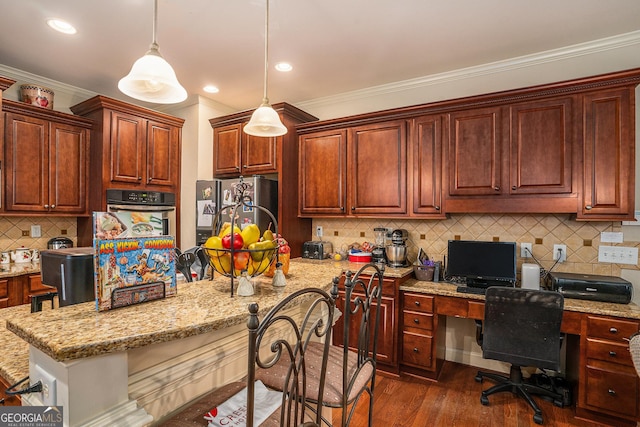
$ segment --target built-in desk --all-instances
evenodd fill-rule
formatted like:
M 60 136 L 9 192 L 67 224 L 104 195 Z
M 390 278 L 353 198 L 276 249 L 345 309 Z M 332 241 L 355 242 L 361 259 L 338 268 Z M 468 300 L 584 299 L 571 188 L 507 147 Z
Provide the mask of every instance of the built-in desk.
M 639 401 L 639 390 L 640 382 L 632 363 L 626 339 L 632 334 L 640 330 L 640 308 L 635 304 L 617 304 L 571 299 L 566 298 L 564 305 L 562 331 L 566 333 L 567 376 L 575 385 L 576 417 L 587 419 L 609 425 L 635 425 L 640 418 Z M 484 295 L 464 294 L 456 291 L 456 284 L 425 282 L 409 279 L 400 286 L 400 293 L 402 312 L 400 319 L 401 342 L 400 347 L 401 372 L 437 380 L 442 363 L 444 340 L 444 330 L 447 316 L 475 319 L 484 319 Z

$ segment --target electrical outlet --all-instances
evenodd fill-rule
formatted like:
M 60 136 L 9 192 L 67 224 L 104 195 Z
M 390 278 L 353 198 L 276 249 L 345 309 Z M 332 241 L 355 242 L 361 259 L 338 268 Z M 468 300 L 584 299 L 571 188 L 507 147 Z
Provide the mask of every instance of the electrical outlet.
M 29 235 L 29 230 L 22 230 L 22 236 L 24 237 L 28 237 Z
M 35 367 L 35 377 L 30 380 L 31 385 L 35 384 L 38 380 L 42 382 L 42 392 L 40 392 L 40 396 L 41 401 L 44 406 L 55 406 L 57 402 L 56 401 L 56 378 L 52 375 L 46 371 L 40 365 L 36 364 Z
M 317 227 L 316 225 L 316 235 L 318 238 L 322 238 L 323 234 L 323 227 L 318 225 Z
M 532 243 L 521 243 L 521 258 L 528 258 L 532 256 Z
M 562 244 L 554 244 L 553 253 L 553 260 L 561 263 L 565 261 L 566 261 L 567 258 L 566 245 Z
M 31 225 L 31 237 L 36 238 L 42 237 L 41 236 L 41 226 L 39 225 Z

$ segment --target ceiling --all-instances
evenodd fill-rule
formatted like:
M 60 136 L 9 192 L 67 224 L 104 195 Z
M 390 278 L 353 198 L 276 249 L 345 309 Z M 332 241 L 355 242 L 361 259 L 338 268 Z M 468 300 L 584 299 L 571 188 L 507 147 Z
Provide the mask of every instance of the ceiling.
M 640 1 L 636 0 L 510 0 L 270 0 L 269 62 L 289 61 L 295 69 L 287 74 L 269 70 L 269 97 L 272 103 L 286 101 L 292 104 L 338 94 L 543 52 L 640 30 Z M 147 51 L 152 39 L 153 0 L 0 0 L 0 64 L 108 96 L 133 101 L 117 90 L 117 81 L 128 73 L 133 62 Z M 174 68 L 179 80 L 190 95 L 202 95 L 236 110 L 255 108 L 261 103 L 263 93 L 265 0 L 159 0 L 157 37 L 161 54 Z M 44 22 L 51 16 L 70 21 L 79 31 L 74 37 L 53 32 Z M 208 83 L 220 88 L 219 94 L 207 94 L 202 89 Z

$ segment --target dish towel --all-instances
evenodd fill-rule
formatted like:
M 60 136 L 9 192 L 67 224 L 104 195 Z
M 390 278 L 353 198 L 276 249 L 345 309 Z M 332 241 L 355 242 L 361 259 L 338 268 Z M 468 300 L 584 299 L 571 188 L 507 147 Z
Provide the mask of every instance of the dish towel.
M 208 427 L 226 427 L 235 426 L 242 427 L 246 426 L 247 404 L 247 388 L 245 387 L 239 392 L 218 406 L 212 409 L 204 415 L 204 419 L 208 422 Z M 259 379 L 255 384 L 254 425 L 258 426 L 264 422 L 281 405 L 282 393 L 277 391 L 269 390 Z

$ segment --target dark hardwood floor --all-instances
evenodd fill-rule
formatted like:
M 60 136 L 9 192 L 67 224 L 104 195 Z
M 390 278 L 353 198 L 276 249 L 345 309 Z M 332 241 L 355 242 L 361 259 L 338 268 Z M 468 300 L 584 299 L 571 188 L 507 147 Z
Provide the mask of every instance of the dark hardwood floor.
M 532 419 L 534 413 L 525 400 L 508 393 L 499 393 L 489 397 L 490 404 L 484 407 L 480 402 L 480 392 L 495 383 L 488 380 L 478 384 L 474 379 L 478 368 L 450 362 L 445 362 L 438 383 L 406 376 L 395 378 L 381 375 L 377 376 L 373 417 L 373 427 L 380 427 L 473 426 L 483 427 L 490 426 L 512 427 L 537 426 Z M 560 408 L 539 397 L 534 397 L 543 412 L 544 425 L 556 427 L 579 426 L 592 427 L 596 424 L 574 419 L 574 407 Z M 358 427 L 367 425 L 368 398 L 362 398 L 351 426 Z M 340 426 L 339 411 L 334 410 L 334 425 Z

